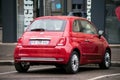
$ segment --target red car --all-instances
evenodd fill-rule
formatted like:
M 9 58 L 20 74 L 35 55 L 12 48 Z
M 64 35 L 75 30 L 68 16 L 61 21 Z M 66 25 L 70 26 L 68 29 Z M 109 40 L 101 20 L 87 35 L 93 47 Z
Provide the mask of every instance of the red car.
M 14 52 L 14 62 L 15 67 L 18 72 L 27 72 L 31 64 L 32 65 L 47 64 L 54 65 L 63 69 L 68 73 L 77 73 L 80 65 L 89 64 L 99 64 L 100 68 L 107 69 L 110 67 L 111 63 L 111 50 L 108 43 L 107 43 L 106 39 L 102 36 L 103 32 L 102 30 L 97 31 L 97 30 L 94 24 L 84 18 L 71 16 L 46 16 L 42 17 L 39 17 L 37 18 L 32 22 L 19 40 Z

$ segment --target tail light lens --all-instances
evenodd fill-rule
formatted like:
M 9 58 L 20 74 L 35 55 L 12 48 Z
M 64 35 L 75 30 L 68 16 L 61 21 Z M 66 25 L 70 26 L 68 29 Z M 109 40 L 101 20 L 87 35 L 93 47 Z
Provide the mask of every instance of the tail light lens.
M 20 47 L 18 48 L 22 47 L 22 38 L 19 38 L 18 40 L 17 47 Z
M 59 41 L 57 45 L 60 46 L 64 46 L 66 43 L 66 39 L 67 38 L 63 37 L 59 39 Z

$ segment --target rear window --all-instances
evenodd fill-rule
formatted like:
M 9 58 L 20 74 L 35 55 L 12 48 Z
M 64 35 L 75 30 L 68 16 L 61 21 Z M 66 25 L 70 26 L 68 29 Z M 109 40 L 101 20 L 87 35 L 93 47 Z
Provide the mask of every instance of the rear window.
M 38 20 L 35 20 L 29 27 L 28 31 L 64 31 L 66 21 L 65 20 L 51 19 L 42 19 Z

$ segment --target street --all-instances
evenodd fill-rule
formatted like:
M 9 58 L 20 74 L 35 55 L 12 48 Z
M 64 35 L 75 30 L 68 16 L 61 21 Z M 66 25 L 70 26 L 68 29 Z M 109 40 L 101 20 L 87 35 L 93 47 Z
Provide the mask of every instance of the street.
M 76 74 L 66 74 L 62 69 L 56 68 L 53 66 L 42 65 L 38 66 L 32 66 L 28 72 L 26 73 L 20 73 L 16 72 L 16 71 L 13 65 L 0 65 L 0 80 L 120 80 L 120 68 L 118 67 L 111 67 L 110 69 L 106 70 L 99 69 L 98 66 L 94 65 L 81 66 L 78 73 Z
M 0 80 L 120 80 L 120 0 L 0 0 Z M 70 72 L 72 70 L 69 66 L 73 67 L 74 72 L 79 71 L 75 74 L 66 74 L 62 67 L 58 65 L 57 67 L 50 65 L 38 65 L 32 66 L 32 62 L 28 72 L 24 73 L 18 73 L 14 66 L 14 60 L 19 60 L 28 62 L 31 61 L 46 61 L 55 62 L 64 61 L 68 62 L 69 60 L 69 64 L 66 68 L 66 71 Z M 105 50 L 106 52 L 104 60 L 105 61 L 109 64 L 111 58 L 111 65 L 110 69 L 104 70 L 106 69 L 100 69 L 97 64 L 84 65 L 79 67 L 78 61 L 87 63 L 87 57 L 84 56 L 88 54 L 88 60 L 96 60 L 101 58 L 99 54 L 101 51 L 102 55 Z M 109 47 L 106 45 L 105 39 L 109 43 Z M 101 48 L 104 42 L 104 49 Z M 111 51 L 107 50 L 110 46 Z M 21 65 L 16 69 L 19 70 Z M 69 18 L 65 18 L 66 15 Z M 74 20 L 73 16 L 76 16 Z M 86 22 L 86 19 L 90 21 Z M 53 24 L 52 21 L 56 21 Z M 33 24 L 34 21 L 37 24 Z M 107 53 L 111 52 L 111 55 Z M 72 13 L 70 15 L 67 13 Z M 93 58 L 90 57 L 93 55 Z M 24 64 L 23 66 L 27 67 Z M 64 17 L 62 20 L 62 16 Z M 58 16 L 58 20 L 56 20 L 57 18 Z M 81 19 L 78 18 L 81 17 Z M 29 63 L 26 64 L 29 65 Z M 50 18 L 51 15 L 51 20 Z M 102 35 L 103 32 L 103 37 Z

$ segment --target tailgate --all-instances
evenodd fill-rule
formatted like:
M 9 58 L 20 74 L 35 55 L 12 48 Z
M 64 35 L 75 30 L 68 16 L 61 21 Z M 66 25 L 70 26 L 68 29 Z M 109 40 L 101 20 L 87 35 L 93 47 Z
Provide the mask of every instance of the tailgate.
M 63 34 L 63 32 L 25 32 L 25 34 L 23 36 L 22 45 L 25 46 L 56 46 L 59 41 L 60 37 L 61 38 Z

